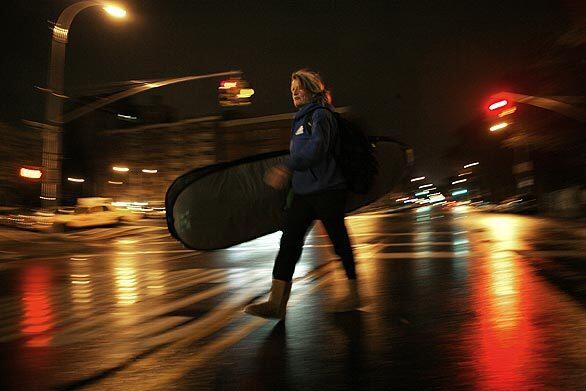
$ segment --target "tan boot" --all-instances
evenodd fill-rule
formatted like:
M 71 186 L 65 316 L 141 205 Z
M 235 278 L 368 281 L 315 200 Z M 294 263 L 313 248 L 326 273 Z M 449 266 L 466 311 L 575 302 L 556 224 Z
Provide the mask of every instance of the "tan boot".
M 292 284 L 290 282 L 274 279 L 272 281 L 272 285 L 268 301 L 257 304 L 252 304 L 245 307 L 244 311 L 249 314 L 252 315 L 265 318 L 278 319 L 284 319 L 286 314 L 286 308 L 290 293 Z
M 348 293 L 343 298 L 333 302 L 327 308 L 328 312 L 332 312 L 336 313 L 356 311 L 362 307 L 362 300 L 361 300 L 358 288 L 358 284 L 356 279 L 347 279 L 348 289 Z

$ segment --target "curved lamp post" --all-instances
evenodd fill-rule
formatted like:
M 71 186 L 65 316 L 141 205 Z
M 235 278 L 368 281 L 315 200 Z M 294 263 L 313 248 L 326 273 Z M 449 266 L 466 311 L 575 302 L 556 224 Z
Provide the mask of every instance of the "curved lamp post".
M 66 47 L 70 27 L 76 15 L 87 8 L 96 7 L 102 7 L 105 12 L 116 18 L 123 18 L 127 15 L 125 10 L 108 2 L 96 0 L 97 1 L 81 1 L 73 4 L 63 10 L 53 28 L 50 65 L 48 71 L 48 84 L 45 115 L 46 125 L 43 131 L 43 144 L 42 163 L 44 170 L 41 191 L 41 198 L 43 206 L 49 206 L 56 205 L 60 199 L 62 146 L 62 120 L 64 92 L 64 68 Z

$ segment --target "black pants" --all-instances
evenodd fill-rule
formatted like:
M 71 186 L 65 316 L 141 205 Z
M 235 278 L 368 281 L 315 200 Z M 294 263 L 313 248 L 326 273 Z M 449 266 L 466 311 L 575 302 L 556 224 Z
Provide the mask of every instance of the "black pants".
M 321 220 L 334 247 L 335 252 L 341 259 L 348 279 L 356 279 L 355 263 L 350 241 L 344 221 L 346 198 L 346 190 L 333 190 L 316 194 L 304 195 L 295 194 L 291 205 L 286 214 L 279 252 L 275 261 L 272 278 L 285 281 L 291 281 L 297 263 L 300 257 L 307 232 L 315 219 Z

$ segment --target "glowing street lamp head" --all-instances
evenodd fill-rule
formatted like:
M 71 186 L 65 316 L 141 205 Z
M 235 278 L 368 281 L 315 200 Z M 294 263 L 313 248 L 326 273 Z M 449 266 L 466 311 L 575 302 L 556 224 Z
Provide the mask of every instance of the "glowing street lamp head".
M 126 17 L 127 13 L 128 12 L 124 9 L 120 7 L 113 5 L 108 5 L 103 7 L 104 10 L 113 17 L 121 19 Z

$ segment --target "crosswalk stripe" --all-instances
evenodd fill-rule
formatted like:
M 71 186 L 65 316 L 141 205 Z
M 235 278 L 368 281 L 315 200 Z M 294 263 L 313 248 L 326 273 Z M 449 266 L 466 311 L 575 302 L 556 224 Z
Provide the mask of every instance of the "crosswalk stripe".
M 383 236 L 381 237 L 390 236 L 407 236 L 430 235 L 460 235 L 467 234 L 467 231 L 422 231 L 418 232 L 383 232 L 361 233 L 350 233 L 350 237 L 364 237 Z M 312 237 L 317 238 L 328 237 L 328 234 L 323 234 L 319 235 L 312 235 Z
M 187 316 L 166 316 L 161 318 L 157 318 L 133 328 L 128 328 L 122 331 L 117 335 L 123 339 L 127 338 L 135 340 L 140 339 L 147 338 L 151 336 L 155 336 L 160 333 L 192 320 L 192 318 Z
M 171 343 L 187 336 L 193 338 L 199 335 L 203 337 L 222 327 L 221 325 L 231 320 L 226 311 L 212 311 L 196 321 L 187 324 L 158 335 L 150 335 L 146 341 L 142 341 L 141 346 L 146 349 L 165 344 Z M 186 298 L 179 303 L 175 303 L 164 311 L 158 310 L 156 316 L 170 312 L 169 308 L 176 309 L 212 297 L 225 291 L 226 285 L 215 287 L 200 293 Z M 58 346 L 77 342 L 73 336 L 67 340 L 54 340 L 54 345 Z M 256 282 L 258 282 L 258 275 L 249 280 L 249 284 Z M 146 318 L 134 323 L 139 328 Z M 226 306 L 231 300 L 222 302 L 221 306 Z M 247 285 L 252 289 L 259 288 L 254 285 Z M 239 293 L 236 297 L 248 297 Z
M 258 287 L 249 283 L 246 289 L 222 302 L 217 308 L 195 321 L 170 332 L 166 338 L 162 336 L 152 337 L 144 342 L 150 348 L 168 343 L 169 339 L 175 342 L 161 350 L 143 359 L 134 361 L 122 371 L 95 384 L 98 390 L 106 388 L 117 383 L 119 378 L 124 376 L 126 372 L 131 372 L 137 369 L 151 367 L 167 357 L 203 338 L 246 316 L 240 309 L 250 300 L 250 296 L 258 292 Z M 158 376 L 152 385 L 141 384 L 141 388 L 146 387 L 160 390 L 162 385 L 167 384 L 178 376 L 183 376 L 186 370 L 191 370 L 197 362 L 205 362 L 268 322 L 266 319 L 252 317 L 244 325 L 240 325 L 237 329 L 213 340 L 198 350 L 204 354 L 191 355 L 189 359 L 173 366 L 174 370 Z M 313 277 L 321 277 L 318 288 L 330 281 L 332 277 L 329 273 L 334 263 L 328 262 L 325 266 L 296 279 L 298 281 Z M 292 292 L 294 300 L 315 290 L 298 292 Z M 264 274 L 261 279 L 256 281 L 266 285 Z
M 247 321 L 234 330 L 229 332 L 205 345 L 195 354 L 175 364 L 172 371 L 167 371 L 155 378 L 150 378 L 147 383 L 141 383 L 141 388 L 148 390 L 160 390 L 162 386 L 176 381 L 182 378 L 186 372 L 190 371 L 202 365 L 208 364 L 210 360 L 218 354 L 241 340 L 270 321 L 262 318 L 255 317 Z
M 561 250 L 542 250 L 538 251 L 530 250 L 519 250 L 518 252 L 524 255 L 529 255 L 535 257 L 541 257 L 545 258 L 552 257 L 566 257 L 583 258 L 585 254 L 583 251 Z
M 470 255 L 468 251 L 455 252 L 427 251 L 423 251 L 419 252 L 409 252 L 387 253 L 377 253 L 375 258 L 380 259 L 448 259 L 467 256 Z
M 269 320 L 246 315 L 240 310 L 235 313 L 233 306 L 229 306 L 213 313 L 205 324 L 198 324 L 189 336 L 178 341 L 161 352 L 131 365 L 130 371 L 136 367 L 147 368 L 151 367 L 163 358 L 171 354 L 175 355 L 178 350 L 188 347 L 201 338 L 226 326 L 230 322 L 236 321 L 246 316 L 250 317 L 244 324 L 240 325 L 233 331 L 228 332 L 206 344 L 199 349 L 197 354 L 191 355 L 187 358 L 174 364 L 172 370 L 166 371 L 151 379 L 146 383 L 141 384 L 141 388 L 154 390 L 165 389 L 164 386 L 181 378 L 188 372 L 202 364 L 206 364 L 215 356 L 269 322 Z M 321 278 L 318 283 L 311 288 L 300 292 L 292 292 L 292 302 L 299 301 L 305 296 L 316 291 L 332 281 L 333 277 L 331 273 L 326 273 L 325 277 Z M 117 384 L 118 379 L 115 376 L 97 384 L 98 389 L 107 388 L 109 384 Z M 236 310 L 243 305 L 244 300 L 239 300 Z M 218 319 L 224 320 L 218 324 Z M 325 270 L 332 269 L 326 267 Z
M 391 243 L 387 243 L 381 242 L 380 244 L 384 247 L 391 247 L 412 246 L 416 247 L 425 246 L 450 246 L 454 245 L 454 242 L 450 241 L 451 242 L 445 242 L 439 241 L 441 242 L 409 242 Z
M 226 291 L 230 288 L 230 284 L 224 283 L 206 290 L 160 306 L 150 308 L 143 312 L 137 311 L 138 313 L 126 327 L 130 327 L 138 325 L 145 321 L 171 312 L 188 306 L 209 298 L 216 296 Z M 80 336 L 75 334 L 89 327 L 94 327 L 96 323 L 100 323 L 103 321 L 107 321 L 113 318 L 112 314 L 107 314 L 103 319 L 95 320 L 79 325 L 76 327 L 71 327 L 56 334 L 53 341 L 55 346 L 59 346 L 68 345 L 77 342 Z M 83 334 L 81 340 L 85 340 L 87 335 Z

